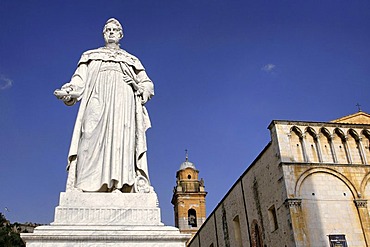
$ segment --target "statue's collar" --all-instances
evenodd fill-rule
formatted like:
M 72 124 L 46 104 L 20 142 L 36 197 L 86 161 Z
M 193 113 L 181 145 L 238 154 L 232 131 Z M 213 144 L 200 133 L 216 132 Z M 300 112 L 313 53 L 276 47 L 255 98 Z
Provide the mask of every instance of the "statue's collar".
M 119 62 L 123 62 L 133 66 L 138 70 L 144 70 L 144 68 L 136 57 L 130 54 L 124 50 L 120 48 L 117 49 L 105 47 L 100 47 L 100 48 L 93 50 L 86 51 L 82 56 L 79 62 L 79 64 L 81 63 L 85 63 L 92 60 L 110 61 Z

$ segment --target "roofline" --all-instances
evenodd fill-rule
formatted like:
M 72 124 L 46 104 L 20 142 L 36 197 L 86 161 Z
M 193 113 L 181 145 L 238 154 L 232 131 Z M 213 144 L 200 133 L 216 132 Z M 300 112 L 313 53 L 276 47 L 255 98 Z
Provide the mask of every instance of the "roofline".
M 270 124 L 269 124 L 267 128 L 271 130 L 272 126 L 278 124 L 298 125 L 310 125 L 325 126 L 329 125 L 333 127 L 340 127 L 342 126 L 358 128 L 359 127 L 370 127 L 370 124 L 361 124 L 347 123 L 343 123 L 325 122 L 305 121 L 300 121 L 282 120 L 272 120 Z
M 349 119 L 352 117 L 358 116 L 360 115 L 364 115 L 368 117 L 370 117 L 370 114 L 365 112 L 361 110 L 359 110 L 359 111 L 353 114 L 351 114 L 335 119 L 331 121 L 334 122 L 340 121 L 344 120 Z

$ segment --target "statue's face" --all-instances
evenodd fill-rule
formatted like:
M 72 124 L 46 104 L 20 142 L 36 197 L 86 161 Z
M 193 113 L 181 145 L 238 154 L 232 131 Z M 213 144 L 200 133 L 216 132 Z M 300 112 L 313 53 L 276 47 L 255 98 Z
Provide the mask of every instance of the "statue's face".
M 105 28 L 104 33 L 104 37 L 106 44 L 110 43 L 114 43 L 118 44 L 120 40 L 122 37 L 122 32 L 119 27 L 119 26 L 114 23 L 108 23 Z

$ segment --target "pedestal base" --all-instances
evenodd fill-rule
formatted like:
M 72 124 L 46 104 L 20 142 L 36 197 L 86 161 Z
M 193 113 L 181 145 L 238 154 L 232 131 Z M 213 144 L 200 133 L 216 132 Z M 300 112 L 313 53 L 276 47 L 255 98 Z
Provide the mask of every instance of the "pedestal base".
M 72 192 L 62 192 L 60 196 L 60 204 L 56 209 L 54 222 L 49 226 L 42 226 L 35 228 L 34 233 L 21 234 L 21 236 L 26 243 L 27 247 L 80 247 L 84 246 L 95 247 L 111 246 L 126 247 L 131 247 L 135 246 L 140 247 L 148 246 L 153 247 L 157 246 L 164 247 L 184 247 L 186 242 L 191 236 L 187 234 L 181 234 L 177 228 L 163 225 L 161 221 L 156 193 L 87 193 L 70 191 Z

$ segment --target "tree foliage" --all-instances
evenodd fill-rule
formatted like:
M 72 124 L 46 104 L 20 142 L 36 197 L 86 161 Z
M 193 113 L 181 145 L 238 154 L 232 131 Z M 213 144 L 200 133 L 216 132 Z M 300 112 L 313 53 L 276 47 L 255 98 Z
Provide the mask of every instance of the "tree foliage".
M 5 247 L 25 247 L 24 243 L 20 237 L 20 230 L 19 225 L 18 223 L 10 224 L 10 223 L 1 212 L 0 215 L 0 246 Z

